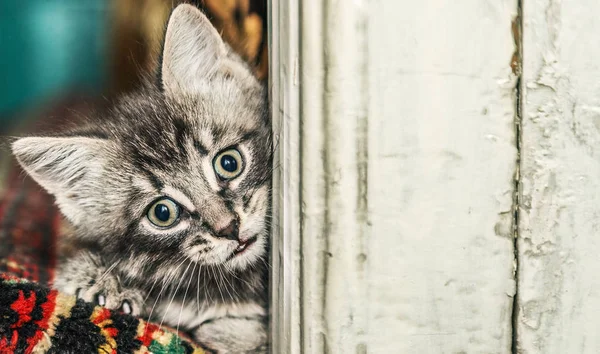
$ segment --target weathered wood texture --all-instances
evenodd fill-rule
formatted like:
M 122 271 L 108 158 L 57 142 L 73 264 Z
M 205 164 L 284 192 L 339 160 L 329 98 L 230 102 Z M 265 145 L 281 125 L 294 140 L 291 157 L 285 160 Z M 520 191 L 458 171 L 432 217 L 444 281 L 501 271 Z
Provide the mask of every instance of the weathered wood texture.
M 521 199 L 518 246 L 519 250 L 517 338 L 519 353 L 600 353 L 600 338 L 598 334 L 598 315 L 600 311 L 600 236 L 600 57 L 600 2 L 593 0 L 571 1 L 543 0 L 523 1 L 524 30 L 523 39 L 524 57 L 522 95 L 523 99 Z
M 272 271 L 271 282 L 272 314 L 271 319 L 272 353 L 282 353 L 297 354 L 302 353 L 302 328 L 301 313 L 303 273 L 301 267 L 302 251 L 300 242 L 301 238 L 300 227 L 301 210 L 299 189 L 301 181 L 300 170 L 300 122 L 298 62 L 299 54 L 299 8 L 297 2 L 284 0 L 272 0 L 269 9 L 269 28 L 270 96 L 273 121 L 274 153 L 272 247 L 271 256 Z
M 275 199 L 276 221 L 274 294 L 277 312 L 273 323 L 280 353 L 510 353 L 512 300 L 515 289 L 512 218 L 516 153 L 514 121 L 516 76 L 510 68 L 515 48 L 511 25 L 517 11 L 517 0 L 489 1 L 333 1 L 306 0 L 299 4 L 299 38 L 291 32 L 297 23 L 274 18 L 273 38 L 273 79 L 275 134 L 279 139 Z M 291 10 L 293 3 L 279 0 L 272 7 L 272 11 Z M 296 63 L 299 63 L 300 101 L 296 105 Z
M 369 25 L 369 108 L 368 195 L 370 227 L 367 239 L 367 268 L 369 353 L 509 353 L 511 345 L 511 311 L 515 289 L 512 218 L 516 156 L 514 120 L 516 112 L 515 96 L 516 76 L 511 69 L 511 61 L 516 48 L 510 25 L 517 14 L 517 0 L 499 1 L 372 1 Z M 353 116 L 337 116 L 340 122 L 349 121 Z M 344 238 L 342 233 L 330 237 Z

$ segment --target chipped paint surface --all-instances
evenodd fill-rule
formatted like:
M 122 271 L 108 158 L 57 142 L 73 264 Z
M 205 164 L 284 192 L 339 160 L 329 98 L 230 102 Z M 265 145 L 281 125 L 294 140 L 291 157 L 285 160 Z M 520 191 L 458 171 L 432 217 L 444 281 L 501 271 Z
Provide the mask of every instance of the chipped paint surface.
M 274 59 L 274 98 L 277 136 L 282 138 L 276 157 L 283 167 L 275 179 L 275 208 L 278 213 L 275 238 L 275 329 L 278 353 L 510 353 L 512 336 L 512 305 L 516 289 L 515 276 L 513 203 L 517 155 L 514 123 L 516 111 L 515 88 L 519 71 L 514 37 L 518 0 L 412 1 L 348 1 L 300 2 L 300 41 L 288 32 L 298 23 L 276 21 L 280 27 L 273 42 L 281 56 Z M 300 100 L 296 102 L 297 86 L 289 84 L 296 59 L 288 54 L 300 48 Z M 279 1 L 273 10 L 280 11 L 293 2 Z
M 516 156 L 514 121 L 516 111 L 513 21 L 517 14 L 517 1 L 389 1 L 372 2 L 369 44 L 369 208 L 371 225 L 368 244 L 369 256 L 369 353 L 510 353 L 512 300 L 515 291 L 512 228 L 512 210 Z
M 597 334 L 598 314 L 600 310 L 600 278 L 596 275 L 600 269 L 600 161 L 598 150 L 600 143 L 600 60 L 600 27 L 597 15 L 600 11 L 600 2 L 593 0 L 571 1 L 547 0 L 524 1 L 524 28 L 523 101 L 521 187 L 521 200 L 519 232 L 519 283 L 517 321 L 519 353 L 600 353 L 600 338 Z
M 512 208 L 516 159 L 514 122 L 515 112 L 515 77 L 513 23 L 517 10 L 517 1 L 413 2 L 387 1 L 364 3 L 326 1 L 324 8 L 308 2 L 303 5 L 302 54 L 301 170 L 303 291 L 303 350 L 312 353 L 422 353 L 510 353 L 512 301 L 515 292 Z

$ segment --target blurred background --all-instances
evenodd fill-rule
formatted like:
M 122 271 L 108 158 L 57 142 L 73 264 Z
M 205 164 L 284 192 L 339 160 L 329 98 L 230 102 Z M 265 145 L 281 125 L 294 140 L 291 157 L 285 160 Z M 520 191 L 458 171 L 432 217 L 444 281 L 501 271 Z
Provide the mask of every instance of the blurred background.
M 266 79 L 268 70 L 266 28 L 266 0 L 200 0 L 194 1 L 168 0 L 0 0 L 0 137 L 38 131 L 60 130 L 62 125 L 84 115 L 91 110 L 101 111 L 108 98 L 136 89 L 143 71 L 153 70 L 160 50 L 166 22 L 170 11 L 179 3 L 190 2 L 203 9 L 224 38 L 254 69 L 259 78 Z M 0 152 L 0 192 L 4 174 L 12 160 L 4 147 Z

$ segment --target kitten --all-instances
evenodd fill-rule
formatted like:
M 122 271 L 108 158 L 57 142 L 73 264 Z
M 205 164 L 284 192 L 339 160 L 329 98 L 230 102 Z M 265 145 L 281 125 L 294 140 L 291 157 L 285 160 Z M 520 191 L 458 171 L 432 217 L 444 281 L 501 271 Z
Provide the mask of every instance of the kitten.
M 157 83 L 149 80 L 144 89 L 118 100 L 108 115 L 94 118 L 81 128 L 58 136 L 21 138 L 12 143 L 13 152 L 27 173 L 54 196 L 59 207 L 74 229 L 75 251 L 62 260 L 54 286 L 62 291 L 113 309 L 117 309 L 185 330 L 203 345 L 220 353 L 267 352 L 267 256 L 269 232 L 272 142 L 265 90 L 241 59 L 231 51 L 201 11 L 189 4 L 177 6 L 169 18 Z

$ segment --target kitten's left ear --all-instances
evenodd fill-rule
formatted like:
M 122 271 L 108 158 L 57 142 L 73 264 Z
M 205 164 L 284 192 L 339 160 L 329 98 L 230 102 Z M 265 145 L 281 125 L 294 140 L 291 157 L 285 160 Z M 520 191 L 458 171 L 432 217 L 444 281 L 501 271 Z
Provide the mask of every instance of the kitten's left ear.
M 86 203 L 90 203 L 93 195 L 98 189 L 105 166 L 105 161 L 107 140 L 84 137 L 27 137 L 16 140 L 12 145 L 13 153 L 25 171 L 41 186 L 56 197 L 57 203 L 65 216 L 76 225 L 82 220 L 86 211 Z
M 227 50 L 220 36 L 207 18 L 200 10 L 189 4 L 182 4 L 175 8 L 170 17 L 168 22 L 163 52 L 161 73 L 163 87 L 168 93 L 189 91 L 199 79 L 207 79 L 218 70 L 219 61 L 226 56 Z
M 239 62 L 229 57 L 228 49 L 219 34 L 205 15 L 197 8 L 188 4 L 181 4 L 174 9 L 169 19 L 166 32 L 161 65 L 161 79 L 163 87 L 166 93 L 176 96 L 182 93 L 192 93 L 197 92 L 206 86 L 207 81 L 220 74 L 248 78 L 253 77 L 251 72 Z

